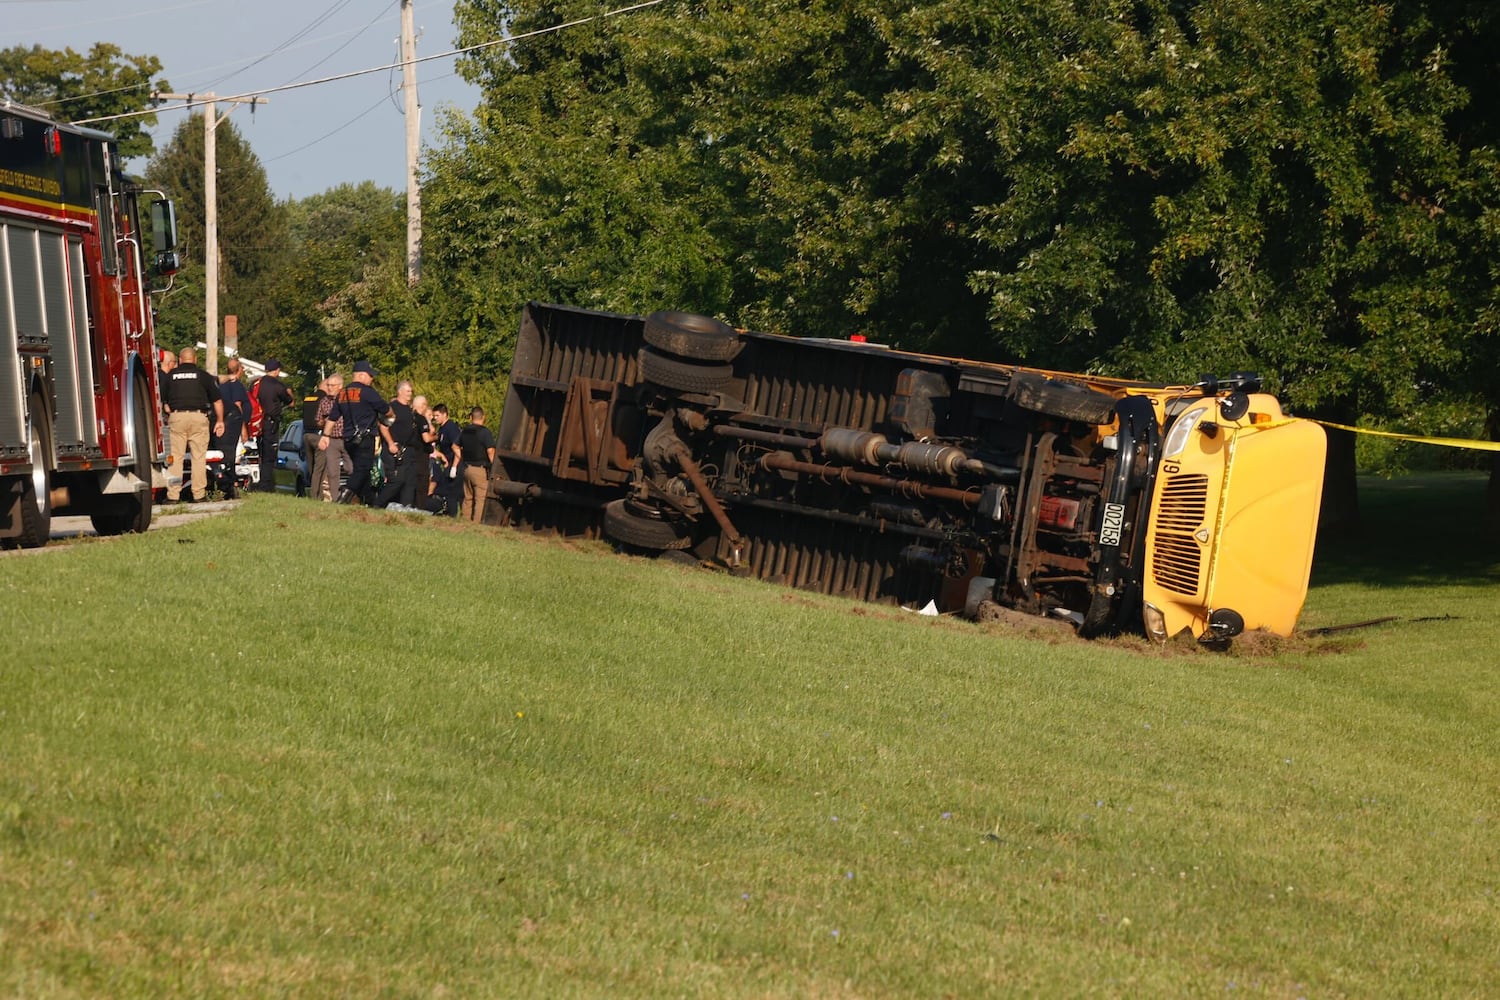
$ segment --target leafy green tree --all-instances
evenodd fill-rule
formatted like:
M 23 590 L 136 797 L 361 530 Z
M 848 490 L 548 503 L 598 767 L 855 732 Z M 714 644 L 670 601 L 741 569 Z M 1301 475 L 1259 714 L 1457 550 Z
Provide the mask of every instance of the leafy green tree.
M 1191 378 L 1195 372 L 1253 368 L 1269 373 L 1288 402 L 1352 423 L 1360 413 L 1403 414 L 1417 405 L 1420 385 L 1454 371 L 1467 330 L 1463 301 L 1452 293 L 1465 256 L 1445 204 L 1461 178 L 1459 153 L 1444 126 L 1466 97 L 1430 55 L 1433 27 L 1422 15 L 1346 0 L 1267 5 L 1227 0 L 1218 3 L 1060 4 L 1024 26 L 998 26 L 978 44 L 960 48 L 911 17 L 898 34 L 933 69 L 937 92 L 956 98 L 985 64 L 999 59 L 1035 67 L 979 104 L 988 135 L 1008 135 L 1014 149 L 998 199 L 975 205 L 992 263 L 971 275 L 987 298 L 999 341 L 1029 358 L 1058 358 L 1068 366 L 1146 371 L 1160 377 Z M 1336 436 L 1327 509 L 1336 517 L 1352 515 L 1353 443 Z
M 696 173 L 681 161 L 693 151 L 668 141 L 648 141 L 637 133 L 653 94 L 630 76 L 621 60 L 643 39 L 634 34 L 622 41 L 617 31 L 632 32 L 630 21 L 542 37 L 520 45 L 495 63 L 490 95 L 474 120 L 452 116 L 445 127 L 449 145 L 429 155 L 430 176 L 423 189 L 424 216 L 441 222 L 424 230 L 424 298 L 432 285 L 447 290 L 447 301 L 433 304 L 459 332 L 477 374 L 499 374 L 505 364 L 519 309 L 528 299 L 548 299 L 622 311 L 670 301 L 712 313 L 727 304 L 729 285 L 725 248 L 706 227 Z M 548 10 L 517 17 L 513 31 L 565 16 Z
M 485 88 L 475 119 L 455 122 L 431 164 L 430 198 L 450 225 L 430 238 L 430 258 L 456 291 L 455 318 L 479 331 L 529 296 L 617 309 L 692 308 L 775 330 L 837 337 L 859 329 L 892 344 L 1121 374 L 1191 380 L 1201 372 L 1260 369 L 1292 407 L 1341 419 L 1425 419 L 1461 391 L 1496 396 L 1465 358 L 1493 328 L 1495 279 L 1493 113 L 1474 99 L 1485 93 L 1494 19 L 1483 3 L 1372 5 L 1359 0 L 1072 0 L 809 3 L 720 0 L 662 7 L 540 35 L 470 57 L 464 69 Z M 595 12 L 580 2 L 469 0 L 458 7 L 467 43 L 505 23 L 517 36 Z M 1336 434 L 1328 513 L 1353 517 L 1353 445 Z
M 38 45 L 13 47 L 0 50 L 0 93 L 18 102 L 41 108 L 62 121 L 78 121 L 139 112 L 151 107 L 151 93 L 157 90 L 171 90 L 165 79 L 153 79 L 163 66 L 156 56 L 127 55 L 116 45 L 99 41 L 84 56 L 70 48 L 50 51 Z M 146 114 L 99 123 L 96 127 L 116 134 L 121 152 L 126 159 L 151 155 L 154 143 L 146 129 L 157 124 L 155 115 Z
M 287 252 L 285 209 L 273 197 L 262 165 L 229 119 L 216 128 L 217 206 L 221 316 L 235 313 L 240 321 L 240 353 L 257 358 L 280 305 L 269 293 L 268 284 Z M 149 163 L 145 176 L 151 185 L 166 191 L 178 204 L 179 234 L 185 249 L 183 268 L 176 277 L 173 291 L 159 300 L 158 338 L 168 345 L 181 346 L 197 342 L 203 335 L 205 292 L 205 209 L 203 116 L 194 114 L 179 124 L 170 142 Z
M 404 259 L 404 197 L 367 181 L 357 185 L 342 185 L 321 194 L 284 204 L 287 226 L 284 251 L 278 254 L 273 274 L 266 280 L 267 298 L 277 305 L 256 342 L 264 356 L 276 355 L 290 371 L 300 371 L 309 384 L 320 373 L 342 367 L 354 359 L 356 344 L 349 343 L 348 328 L 357 324 L 349 317 L 343 296 L 350 286 L 379 280 L 392 260 Z

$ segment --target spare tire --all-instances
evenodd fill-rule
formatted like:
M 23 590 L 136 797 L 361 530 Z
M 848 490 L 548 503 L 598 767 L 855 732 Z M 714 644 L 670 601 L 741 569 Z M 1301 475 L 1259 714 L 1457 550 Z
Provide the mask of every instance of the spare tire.
M 647 382 L 669 389 L 691 393 L 713 393 L 727 385 L 733 376 L 732 366 L 728 364 L 714 364 L 681 360 L 660 353 L 649 347 L 641 348 L 639 356 L 641 377 Z
M 604 508 L 603 531 L 606 536 L 619 542 L 639 548 L 657 551 L 689 548 L 691 544 L 690 526 L 686 522 L 642 515 L 628 500 L 621 499 L 609 502 Z
M 658 311 L 645 318 L 643 338 L 647 344 L 667 354 L 694 360 L 723 362 L 733 360 L 744 346 L 734 328 L 719 320 L 695 314 L 669 311 Z
M 1116 417 L 1116 399 L 1111 396 L 1080 385 L 1026 373 L 1019 373 L 1012 378 L 1010 385 L 1010 398 L 1023 409 L 1057 418 L 1097 425 L 1110 424 Z

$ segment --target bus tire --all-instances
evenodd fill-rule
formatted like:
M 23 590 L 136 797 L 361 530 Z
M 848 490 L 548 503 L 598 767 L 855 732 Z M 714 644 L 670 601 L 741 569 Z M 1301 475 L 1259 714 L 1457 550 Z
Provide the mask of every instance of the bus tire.
M 608 537 L 618 542 L 638 548 L 655 551 L 685 549 L 691 546 L 692 539 L 687 524 L 643 515 L 635 512 L 629 501 L 622 499 L 609 502 L 604 509 L 603 533 Z
M 1012 378 L 1010 389 L 1011 399 L 1023 409 L 1066 420 L 1096 425 L 1110 424 L 1115 418 L 1116 399 L 1108 395 L 1083 386 L 1020 372 Z
M 743 345 L 733 327 L 719 320 L 691 313 L 659 311 L 649 315 L 644 322 L 644 339 L 647 344 L 666 354 L 693 360 L 725 362 L 733 360 L 739 353 Z
M 660 353 L 649 347 L 641 349 L 639 359 L 641 376 L 644 381 L 666 389 L 689 393 L 704 394 L 716 392 L 728 384 L 732 377 L 732 366 L 728 364 L 708 364 L 677 359 Z

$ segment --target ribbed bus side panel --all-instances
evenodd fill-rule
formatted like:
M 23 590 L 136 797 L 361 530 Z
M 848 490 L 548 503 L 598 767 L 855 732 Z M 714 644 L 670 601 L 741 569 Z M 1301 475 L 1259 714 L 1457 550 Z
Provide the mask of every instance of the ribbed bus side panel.
M 511 480 L 551 487 L 558 484 L 551 471 L 570 385 L 578 377 L 628 384 L 637 381 L 637 356 L 642 342 L 639 318 L 531 304 L 523 315 L 505 408 L 497 439 L 498 463 Z M 598 535 L 599 510 L 587 505 L 590 488 L 574 482 L 566 487 L 585 504 L 506 502 L 510 523 L 539 530 L 553 530 L 566 534 Z
M 743 561 L 753 576 L 767 582 L 864 601 L 891 603 L 924 602 L 938 593 L 941 581 L 934 573 L 917 571 L 901 563 L 900 552 L 912 540 L 899 535 L 885 535 L 845 525 L 830 525 L 827 521 L 740 506 L 733 509 L 735 524 L 748 539 Z
M 899 373 L 912 359 L 836 348 L 832 346 L 758 335 L 749 342 L 735 369 L 744 373 L 743 399 L 747 410 L 776 420 L 808 425 L 824 425 L 870 430 L 886 420 Z

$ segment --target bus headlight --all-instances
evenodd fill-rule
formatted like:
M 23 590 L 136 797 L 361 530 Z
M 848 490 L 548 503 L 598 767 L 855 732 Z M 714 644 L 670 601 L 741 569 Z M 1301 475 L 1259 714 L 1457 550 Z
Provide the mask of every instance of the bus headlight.
M 1200 406 L 1179 416 L 1172 426 L 1163 445 L 1162 458 L 1167 459 L 1174 458 L 1185 450 L 1189 436 L 1208 410 L 1206 406 Z
M 1167 638 L 1166 632 L 1165 617 L 1163 611 L 1146 601 L 1143 606 L 1143 617 L 1146 633 L 1149 639 L 1158 643 L 1165 643 Z

